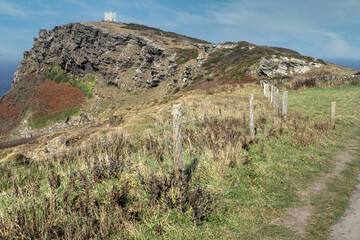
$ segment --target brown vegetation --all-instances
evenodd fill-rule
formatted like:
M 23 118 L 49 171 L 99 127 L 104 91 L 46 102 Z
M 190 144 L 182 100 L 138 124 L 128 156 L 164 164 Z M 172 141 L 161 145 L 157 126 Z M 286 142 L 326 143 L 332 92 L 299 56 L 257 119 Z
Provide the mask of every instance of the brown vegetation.
M 60 111 L 82 105 L 85 101 L 84 97 L 84 93 L 80 88 L 74 87 L 68 83 L 57 83 L 48 79 L 47 78 L 38 88 L 38 92 L 30 101 L 30 105 L 35 106 L 36 111 L 39 113 L 44 113 L 48 115 L 54 114 Z

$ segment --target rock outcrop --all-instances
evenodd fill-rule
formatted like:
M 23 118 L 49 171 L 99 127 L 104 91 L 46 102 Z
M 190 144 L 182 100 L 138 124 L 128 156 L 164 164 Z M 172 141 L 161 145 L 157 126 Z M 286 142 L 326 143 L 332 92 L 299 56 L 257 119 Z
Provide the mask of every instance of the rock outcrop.
M 56 27 L 52 30 L 40 30 L 39 37 L 34 39 L 34 44 L 32 49 L 28 52 L 24 52 L 24 59 L 21 66 L 15 74 L 13 82 L 13 88 L 21 77 L 23 73 L 27 72 L 30 68 L 36 69 L 39 73 L 53 63 L 58 63 L 62 69 L 73 75 L 77 75 L 81 77 L 87 74 L 96 73 L 100 74 L 102 80 L 107 84 L 116 86 L 125 90 L 131 90 L 135 87 L 156 87 L 160 82 L 164 80 L 167 73 L 167 65 L 169 65 L 169 57 L 175 53 L 171 50 L 165 49 L 157 45 L 147 38 L 132 33 L 124 32 L 116 34 L 110 34 L 89 24 L 75 23 L 71 23 L 60 27 Z M 129 82 L 129 75 L 132 76 L 133 82 Z
M 258 76 L 273 77 L 283 76 L 290 75 L 298 73 L 302 74 L 307 72 L 314 68 L 318 68 L 323 65 L 320 63 L 308 61 L 303 60 L 291 57 L 292 58 L 282 56 L 276 57 L 278 56 L 273 56 L 269 59 L 264 58 L 266 57 L 262 57 L 259 64 L 259 69 Z

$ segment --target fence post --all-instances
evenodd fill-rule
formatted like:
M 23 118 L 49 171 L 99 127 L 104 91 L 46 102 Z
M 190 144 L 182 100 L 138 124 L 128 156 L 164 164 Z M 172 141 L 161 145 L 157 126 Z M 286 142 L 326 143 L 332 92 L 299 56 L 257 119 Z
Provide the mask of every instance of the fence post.
M 277 88 L 275 87 L 274 86 L 273 93 L 273 99 L 272 104 L 273 102 L 273 106 L 276 110 L 277 106 L 277 101 L 276 92 Z
M 173 105 L 173 134 L 174 154 L 174 160 L 175 174 L 178 179 L 183 172 L 183 168 L 182 149 L 182 143 L 181 128 L 182 124 L 181 119 L 181 105 L 179 104 L 175 104 L 177 105 Z
M 267 96 L 267 85 L 268 84 L 264 83 L 264 95 Z
M 275 110 L 278 112 L 280 108 L 280 102 L 279 104 L 280 99 L 279 94 L 279 89 L 276 89 L 276 103 Z
M 282 119 L 287 120 L 287 109 L 288 95 L 288 91 L 284 91 L 282 102 Z
M 332 102 L 331 119 L 331 128 L 335 129 L 333 128 L 335 128 L 335 120 L 336 120 L 335 116 L 336 106 L 336 102 L 334 102 L 336 101 Z
M 254 96 L 252 93 L 250 96 L 250 133 L 251 139 L 254 139 L 255 137 L 254 119 Z
M 273 102 L 274 98 L 273 100 L 274 90 L 274 86 L 271 86 L 270 97 L 270 102 L 273 103 Z

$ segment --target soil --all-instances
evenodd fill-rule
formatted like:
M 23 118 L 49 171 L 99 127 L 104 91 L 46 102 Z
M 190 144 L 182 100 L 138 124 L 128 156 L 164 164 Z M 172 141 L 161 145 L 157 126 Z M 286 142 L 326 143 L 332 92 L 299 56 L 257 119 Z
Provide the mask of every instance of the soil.
M 286 211 L 287 218 L 280 220 L 277 224 L 285 226 L 296 231 L 303 236 L 306 234 L 306 229 L 313 213 L 313 207 L 311 204 L 311 198 L 320 192 L 325 191 L 327 187 L 326 183 L 332 178 L 337 177 L 342 171 L 346 169 L 347 165 L 354 161 L 356 157 L 357 149 L 359 149 L 360 139 L 351 139 L 345 146 L 343 151 L 340 152 L 334 157 L 335 167 L 331 172 L 324 174 L 321 178 L 306 189 L 298 193 L 301 204 L 301 206 L 289 209 Z M 343 239 L 359 239 L 360 233 L 360 183 L 357 190 L 351 200 L 350 209 L 336 226 L 334 226 L 332 235 L 334 240 Z M 356 238 L 352 238 L 353 235 Z

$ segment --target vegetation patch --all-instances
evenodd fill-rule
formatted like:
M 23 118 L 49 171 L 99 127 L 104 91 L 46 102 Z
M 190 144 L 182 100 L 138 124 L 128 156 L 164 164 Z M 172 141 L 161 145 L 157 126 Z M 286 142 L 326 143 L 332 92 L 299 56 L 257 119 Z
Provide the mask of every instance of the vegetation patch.
M 62 83 L 69 82 L 72 86 L 77 87 L 84 91 L 84 95 L 88 98 L 92 98 L 93 96 L 93 85 L 94 85 L 96 81 L 95 76 L 91 75 L 88 75 L 82 78 L 81 78 L 77 76 L 71 76 L 67 74 L 66 74 L 65 70 L 62 70 L 60 66 L 56 63 L 55 63 L 48 67 L 44 70 L 44 75 L 49 78 L 58 83 Z
M 196 59 L 198 56 L 198 50 L 196 49 L 176 49 L 176 54 L 177 52 L 175 63 L 178 64 L 183 64 L 191 60 L 192 59 Z
M 60 122 L 67 118 L 71 116 L 78 115 L 80 115 L 81 111 L 78 107 L 71 107 L 73 108 L 69 108 L 62 110 L 61 110 L 53 114 L 44 113 L 40 113 L 34 114 L 29 118 L 29 126 L 32 128 L 37 129 L 46 127 L 46 126 Z
M 84 92 L 80 89 L 71 85 L 67 82 L 57 83 L 48 79 L 38 86 L 38 93 L 29 101 L 31 108 L 29 108 L 31 115 L 29 119 L 29 123 L 31 127 L 36 128 L 44 127 L 48 124 L 57 122 L 63 120 L 69 116 L 79 113 L 81 106 L 85 103 Z
M 226 80 L 243 80 L 250 66 L 259 62 L 261 58 L 265 56 L 270 55 L 275 52 L 275 51 L 261 47 L 256 47 L 250 50 L 249 48 L 240 45 L 233 49 L 222 49 L 213 53 L 207 61 L 203 65 L 207 71 L 207 74 L 212 74 L 218 77 L 224 78 Z

